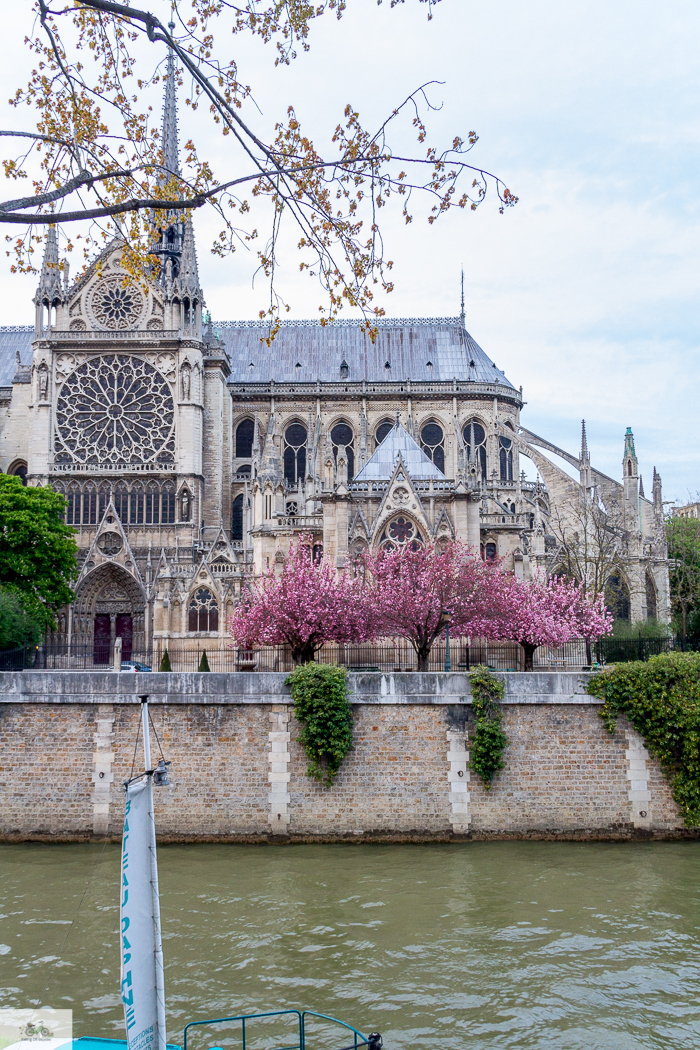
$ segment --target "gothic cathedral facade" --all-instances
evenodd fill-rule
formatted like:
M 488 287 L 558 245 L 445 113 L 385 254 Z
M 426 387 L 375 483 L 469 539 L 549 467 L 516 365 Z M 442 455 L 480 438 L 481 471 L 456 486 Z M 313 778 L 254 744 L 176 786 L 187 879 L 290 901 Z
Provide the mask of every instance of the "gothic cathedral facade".
M 670 618 L 661 480 L 655 470 L 651 499 L 644 497 L 631 430 L 624 437 L 622 481 L 617 482 L 591 467 L 584 429 L 581 450 L 575 457 L 528 430 L 520 420 L 523 397 L 465 329 L 464 310 L 459 317 L 381 320 L 373 341 L 358 322 L 285 322 L 269 347 L 263 322 L 211 322 L 204 310 L 191 220 L 173 216 L 160 238 L 158 276 L 145 287 L 128 279 L 116 238 L 73 284 L 61 276 L 56 234 L 48 232 L 32 326 L 0 329 L 0 471 L 21 475 L 29 485 L 49 485 L 66 498 L 66 521 L 74 527 L 80 552 L 75 602 L 59 616 L 58 640 L 98 647 L 122 637 L 125 656 L 154 646 L 225 645 L 227 616 L 246 582 L 283 560 L 291 540 L 303 532 L 339 568 L 376 544 L 458 539 L 520 576 L 556 571 L 583 504 L 599 507 L 616 538 L 617 558 L 611 582 L 618 614 L 632 620 Z M 163 147 L 177 165 L 177 132 L 170 83 L 166 91 Z M 524 480 L 520 456 L 535 464 L 537 480 Z

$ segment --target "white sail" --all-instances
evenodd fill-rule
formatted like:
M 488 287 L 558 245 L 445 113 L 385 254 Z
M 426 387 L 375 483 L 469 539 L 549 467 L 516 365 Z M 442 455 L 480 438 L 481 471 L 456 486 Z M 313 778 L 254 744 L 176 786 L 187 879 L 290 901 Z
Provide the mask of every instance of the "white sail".
M 166 1050 L 165 1004 L 163 960 L 161 937 L 152 776 L 146 776 L 127 785 L 122 851 L 121 922 L 122 960 L 121 965 L 121 993 L 124 1006 L 128 1050 Z M 147 757 L 147 769 L 150 765 L 150 753 Z

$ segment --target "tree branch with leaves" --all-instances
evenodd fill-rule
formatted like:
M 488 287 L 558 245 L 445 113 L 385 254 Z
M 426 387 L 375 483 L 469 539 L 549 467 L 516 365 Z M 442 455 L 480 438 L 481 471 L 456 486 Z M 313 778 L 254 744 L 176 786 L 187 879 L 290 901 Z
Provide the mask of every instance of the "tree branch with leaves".
M 324 150 L 313 143 L 292 105 L 279 119 L 270 140 L 254 127 L 251 87 L 240 82 L 236 59 L 221 57 L 245 33 L 275 46 L 275 64 L 288 64 L 308 48 L 311 23 L 326 13 L 341 18 L 351 0 L 321 0 L 315 5 L 289 0 L 189 0 L 187 13 L 177 6 L 167 26 L 154 13 L 107 0 L 81 0 L 73 7 L 36 0 L 34 31 L 25 41 L 36 63 L 26 86 L 18 89 L 11 103 L 19 113 L 29 108 L 36 126 L 0 132 L 0 138 L 22 142 L 20 151 L 2 161 L 7 179 L 31 179 L 32 193 L 0 203 L 0 223 L 23 228 L 19 235 L 8 235 L 15 271 L 34 271 L 34 253 L 48 223 L 66 227 L 67 248 L 80 238 L 87 256 L 117 231 L 126 241 L 125 260 L 135 274 L 152 271 L 154 244 L 169 212 L 213 208 L 222 225 L 211 249 L 222 257 L 244 246 L 257 250 L 256 270 L 266 276 L 270 295 L 261 316 L 269 316 L 273 328 L 286 306 L 276 279 L 281 240 L 290 230 L 300 254 L 300 268 L 318 280 L 324 295 L 324 320 L 336 317 L 343 306 L 361 309 L 367 324 L 385 311 L 373 300 L 378 287 L 387 293 L 393 288 L 380 220 L 384 208 L 396 199 L 408 224 L 422 199 L 429 224 L 454 208 L 476 210 L 492 187 L 501 212 L 518 201 L 501 179 L 467 158 L 479 138 L 474 132 L 455 136 L 446 148 L 430 144 L 426 120 L 434 106 L 435 83 L 423 84 L 392 107 L 378 127 L 368 130 L 354 107 L 348 103 Z M 201 154 L 194 138 L 185 143 L 182 171 L 164 156 L 157 117 L 147 99 L 168 72 L 189 89 L 186 103 L 194 112 L 203 106 L 228 143 L 220 171 Z M 400 149 L 407 127 L 416 140 L 416 151 Z M 252 216 L 264 204 L 266 231 L 255 226 Z

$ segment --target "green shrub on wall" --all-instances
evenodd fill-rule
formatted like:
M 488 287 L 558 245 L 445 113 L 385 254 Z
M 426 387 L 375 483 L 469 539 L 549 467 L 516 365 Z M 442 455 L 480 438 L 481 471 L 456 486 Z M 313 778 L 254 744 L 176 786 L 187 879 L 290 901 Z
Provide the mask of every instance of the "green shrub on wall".
M 508 739 L 501 726 L 503 716 L 500 704 L 505 692 L 504 684 L 486 666 L 480 665 L 469 672 L 472 696 L 472 705 L 476 719 L 474 736 L 470 743 L 470 769 L 480 776 L 487 790 L 490 789 L 492 778 L 504 768 L 503 753 L 508 744 Z
M 308 759 L 307 775 L 324 783 L 326 787 L 330 787 L 353 743 L 352 712 L 347 697 L 347 671 L 343 668 L 308 663 L 297 667 L 286 680 L 294 701 L 294 715 L 302 727 L 299 738 Z
M 700 826 L 700 653 L 671 653 L 651 657 L 647 662 L 636 662 L 618 665 L 597 675 L 588 682 L 588 693 L 605 701 L 600 713 L 610 734 L 614 732 L 619 712 L 623 712 L 642 736 L 650 753 L 659 759 L 665 775 L 673 789 L 673 795 L 687 826 Z

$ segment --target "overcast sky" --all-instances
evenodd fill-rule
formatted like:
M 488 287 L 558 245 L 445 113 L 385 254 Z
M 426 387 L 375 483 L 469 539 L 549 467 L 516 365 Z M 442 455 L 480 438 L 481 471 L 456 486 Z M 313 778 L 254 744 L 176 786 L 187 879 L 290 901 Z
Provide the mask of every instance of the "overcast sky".
M 384 217 L 388 256 L 394 260 L 395 291 L 383 303 L 390 316 L 455 316 L 459 311 L 459 274 L 464 266 L 468 330 L 514 384 L 524 386 L 523 423 L 571 452 L 578 452 L 581 418 L 585 417 L 594 464 L 613 477 L 620 477 L 624 429 L 631 425 L 648 494 L 654 464 L 663 476 L 665 499 L 685 499 L 700 488 L 700 451 L 698 445 L 698 283 L 700 275 L 699 169 L 700 7 L 696 2 L 509 0 L 488 4 L 464 0 L 442 0 L 429 23 L 425 5 L 412 0 L 393 10 L 372 0 L 350 0 L 343 20 L 321 20 L 311 32 L 311 51 L 287 68 L 274 70 L 271 50 L 247 43 L 237 54 L 243 80 L 252 84 L 266 130 L 292 101 L 303 121 L 320 139 L 335 126 L 349 100 L 371 126 L 424 80 L 444 81 L 430 96 L 443 107 L 430 117 L 429 136 L 436 144 L 449 144 L 455 134 L 479 133 L 474 161 L 499 174 L 521 202 L 502 216 L 492 199 L 474 213 L 454 211 L 431 227 L 418 219 L 406 229 L 397 215 Z M 214 319 L 253 318 L 266 301 L 263 285 L 250 288 L 254 260 L 244 250 L 223 261 L 208 253 L 217 224 L 202 214 L 196 220 L 201 279 Z M 0 97 L 10 97 L 24 66 L 21 44 L 28 2 L 5 13 L 0 50 Z M 31 323 L 35 279 L 13 277 L 0 268 L 1 324 Z M 322 297 L 290 253 L 285 254 L 284 291 L 296 317 L 316 315 Z M 205 117 L 182 114 L 183 132 L 201 131 Z M 213 160 L 225 164 L 222 142 L 213 133 L 207 141 Z M 20 127 L 17 114 L 5 107 L 5 126 Z M 166 10 L 162 0 L 152 0 L 150 9 Z

